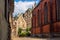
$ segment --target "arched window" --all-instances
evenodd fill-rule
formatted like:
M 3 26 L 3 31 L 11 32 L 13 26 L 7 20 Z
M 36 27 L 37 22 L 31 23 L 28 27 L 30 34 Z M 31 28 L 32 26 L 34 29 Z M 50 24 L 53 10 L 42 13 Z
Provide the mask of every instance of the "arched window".
M 36 14 L 37 13 L 33 12 L 32 23 L 33 28 L 37 27 L 36 26 Z
M 47 24 L 48 22 L 48 7 L 47 3 L 45 3 L 44 8 L 44 24 Z
M 60 0 L 56 0 L 57 10 L 57 14 L 56 12 L 57 16 L 57 21 L 60 21 Z
M 37 14 L 38 18 L 38 25 L 40 28 L 41 24 L 41 10 L 38 10 L 38 16 Z

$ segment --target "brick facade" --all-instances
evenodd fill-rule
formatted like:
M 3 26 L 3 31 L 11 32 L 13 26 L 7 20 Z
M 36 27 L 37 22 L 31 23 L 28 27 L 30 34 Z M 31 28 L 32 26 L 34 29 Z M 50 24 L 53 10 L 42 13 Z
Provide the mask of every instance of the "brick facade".
M 54 34 L 59 33 L 60 33 L 59 29 L 60 31 L 60 14 L 59 13 L 60 9 L 59 11 L 60 6 L 58 5 L 60 1 L 58 0 L 41 0 L 39 4 L 34 8 L 32 15 L 32 27 L 31 31 L 32 35 L 36 34 L 34 35 L 39 34 L 51 34 L 56 33 Z M 56 6 L 56 4 L 57 4 L 57 5 Z M 57 17 L 57 15 L 58 15 L 58 16 Z

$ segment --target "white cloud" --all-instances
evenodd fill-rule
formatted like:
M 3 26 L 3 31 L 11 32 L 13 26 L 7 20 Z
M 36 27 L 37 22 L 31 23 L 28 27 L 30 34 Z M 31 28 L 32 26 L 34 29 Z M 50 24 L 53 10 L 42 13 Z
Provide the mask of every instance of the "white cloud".
M 33 6 L 35 2 L 34 1 L 30 2 L 25 1 L 25 2 L 20 1 L 18 2 L 14 2 L 14 11 L 13 16 L 17 15 L 18 13 L 22 13 L 23 12 L 24 13 L 27 9 L 32 7 L 32 4 Z

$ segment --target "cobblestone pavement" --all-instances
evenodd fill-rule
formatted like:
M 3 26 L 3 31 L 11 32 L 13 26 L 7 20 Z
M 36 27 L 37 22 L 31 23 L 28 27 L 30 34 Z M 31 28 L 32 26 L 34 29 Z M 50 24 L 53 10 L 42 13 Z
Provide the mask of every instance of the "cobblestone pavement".
M 51 38 L 53 39 L 47 38 L 37 38 L 25 37 L 16 37 L 12 39 L 15 40 L 60 40 L 60 38 Z

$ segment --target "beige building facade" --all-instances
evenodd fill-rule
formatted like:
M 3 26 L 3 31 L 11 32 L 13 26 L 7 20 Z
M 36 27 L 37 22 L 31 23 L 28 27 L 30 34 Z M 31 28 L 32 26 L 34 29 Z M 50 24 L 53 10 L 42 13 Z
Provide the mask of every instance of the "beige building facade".
M 26 20 L 27 26 L 27 27 L 31 27 L 32 25 L 32 9 L 31 8 L 27 9 L 27 10 L 23 15 L 25 22 Z
M 16 30 L 16 36 L 18 36 L 18 29 L 21 28 L 23 29 L 21 30 L 26 30 L 27 26 L 26 22 L 23 17 L 23 14 L 18 14 L 17 19 L 13 21 L 13 24 L 16 29 L 15 32 Z
M 26 22 L 23 17 L 23 14 L 19 14 L 21 15 L 18 15 L 17 24 L 18 22 L 17 26 L 23 29 L 26 29 L 26 25 L 27 27 Z

